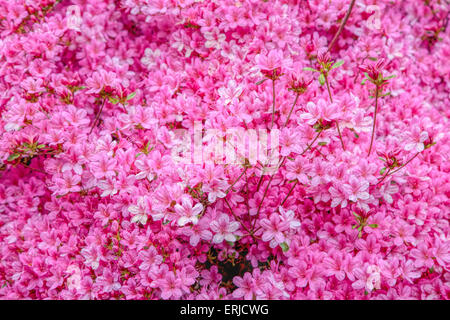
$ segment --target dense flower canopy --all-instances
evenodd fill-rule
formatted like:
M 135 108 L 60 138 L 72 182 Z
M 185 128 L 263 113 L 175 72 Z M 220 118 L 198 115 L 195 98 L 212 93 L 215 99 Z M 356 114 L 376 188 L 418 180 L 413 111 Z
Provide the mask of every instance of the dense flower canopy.
M 357 0 L 344 24 L 351 0 L 311 0 L 0 0 L 0 299 L 448 299 L 450 295 L 450 200 L 449 124 L 450 70 L 449 4 L 444 0 L 411 1 Z M 237 161 L 229 163 L 214 151 L 219 142 L 229 142 L 228 129 L 244 130 L 244 141 L 254 132 L 279 132 L 279 147 L 269 147 L 266 157 L 253 162 L 246 150 L 238 150 Z M 192 162 L 175 156 L 178 151 L 195 151 L 194 139 L 199 132 L 202 155 Z

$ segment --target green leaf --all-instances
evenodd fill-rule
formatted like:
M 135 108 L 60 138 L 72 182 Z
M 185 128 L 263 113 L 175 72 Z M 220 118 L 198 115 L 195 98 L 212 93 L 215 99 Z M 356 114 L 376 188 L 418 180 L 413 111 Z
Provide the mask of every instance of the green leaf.
M 39 149 L 41 149 L 45 147 L 45 144 L 41 144 L 36 147 Z
M 354 212 L 351 213 L 358 219 L 361 217 Z
M 289 249 L 289 247 L 287 243 L 284 242 L 280 244 L 280 248 L 281 247 L 283 252 L 287 252 Z
M 355 132 L 353 132 L 356 139 L 357 138 L 358 140 L 359 136 L 356 132 Z
M 255 84 L 258 85 L 259 85 L 265 82 L 267 79 L 264 79 L 259 81 Z
M 20 155 L 20 154 L 15 153 L 11 155 L 10 155 L 7 160 L 9 161 L 13 161 L 21 156 Z
M 304 67 L 303 70 L 306 71 L 318 72 L 320 71 L 313 68 L 308 67 Z
M 385 166 L 384 169 L 383 167 L 380 171 L 380 175 L 383 175 L 386 170 Z
M 335 62 L 331 68 L 332 69 L 338 68 L 339 67 L 343 65 L 344 64 L 344 60 L 340 60 L 336 62 Z
M 323 74 L 321 74 L 318 79 L 320 84 L 320 85 L 324 85 L 325 83 L 325 78 Z
M 119 100 L 117 98 L 113 97 L 109 97 L 109 101 L 113 104 L 115 104 L 119 103 Z
M 378 224 L 369 224 L 368 226 L 372 228 L 378 228 Z
M 136 96 L 136 92 L 133 92 L 129 94 L 126 99 L 128 101 L 135 97 Z
M 327 142 L 319 142 L 318 145 L 323 146 L 327 145 Z
M 364 227 L 360 225 L 357 230 L 361 232 L 362 231 L 362 227 Z
M 364 85 L 365 83 L 368 79 L 366 78 L 364 78 L 361 83 L 361 85 Z
M 235 242 L 227 241 L 226 241 L 230 247 L 234 247 Z
M 352 229 L 356 229 L 354 228 L 358 227 L 358 225 L 354 225 L 353 224 Z
M 393 75 L 389 76 L 383 79 L 386 80 L 391 79 L 396 77 L 396 75 Z

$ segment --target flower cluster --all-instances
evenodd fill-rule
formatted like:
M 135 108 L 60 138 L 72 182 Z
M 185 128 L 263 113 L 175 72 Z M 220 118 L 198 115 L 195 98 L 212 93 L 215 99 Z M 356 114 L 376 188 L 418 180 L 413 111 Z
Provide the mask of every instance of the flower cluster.
M 0 0 L 0 299 L 448 299 L 450 295 L 450 243 L 449 208 L 450 184 L 448 116 L 450 36 L 447 29 L 449 8 L 444 1 L 376 1 L 381 13 L 379 28 L 374 27 L 366 10 L 374 1 L 359 1 L 341 27 L 350 1 L 250 0 L 87 0 L 55 1 Z M 229 142 L 224 132 L 230 127 L 254 132 L 279 130 L 279 143 L 264 160 L 252 162 L 248 152 L 239 149 L 239 163 L 227 164 L 214 151 L 218 141 Z M 189 152 L 200 146 L 207 161 L 177 161 L 174 152 L 180 144 Z M 181 132 L 195 133 L 200 123 L 200 137 L 191 147 Z M 69 14 L 80 14 L 75 21 Z

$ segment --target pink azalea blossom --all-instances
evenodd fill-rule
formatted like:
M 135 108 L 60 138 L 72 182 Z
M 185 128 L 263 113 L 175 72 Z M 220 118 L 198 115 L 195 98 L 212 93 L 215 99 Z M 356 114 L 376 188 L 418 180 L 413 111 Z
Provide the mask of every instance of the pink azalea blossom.
M 220 243 L 224 240 L 231 242 L 236 242 L 236 236 L 235 232 L 239 229 L 239 222 L 235 221 L 230 222 L 228 215 L 221 215 L 216 221 L 212 221 L 210 225 L 211 231 L 214 232 L 213 243 Z
M 187 224 L 188 223 L 197 224 L 198 222 L 198 215 L 201 213 L 203 209 L 203 205 L 201 203 L 197 203 L 194 207 L 193 204 L 192 199 L 188 197 L 184 197 L 183 196 L 181 206 L 180 204 L 176 204 L 174 208 L 180 217 L 178 220 L 178 224 L 179 226 L 183 226 Z

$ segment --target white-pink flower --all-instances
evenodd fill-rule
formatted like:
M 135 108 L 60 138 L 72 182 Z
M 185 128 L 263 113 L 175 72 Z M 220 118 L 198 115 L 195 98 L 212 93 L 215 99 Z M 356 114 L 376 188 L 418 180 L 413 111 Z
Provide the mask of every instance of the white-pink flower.
M 226 87 L 222 87 L 218 89 L 219 96 L 223 99 L 224 104 L 227 105 L 231 103 L 236 101 L 242 93 L 243 91 L 243 87 L 242 85 L 238 85 L 235 80 L 229 80 L 228 82 L 228 86 Z
M 147 223 L 148 216 L 147 213 L 149 211 L 147 203 L 147 198 L 144 196 L 142 196 L 138 198 L 137 205 L 132 205 L 128 207 L 128 211 L 133 214 L 131 221 L 136 223 L 140 223 L 144 225 Z
M 183 226 L 189 223 L 196 224 L 197 224 L 198 220 L 198 216 L 202 211 L 204 206 L 200 203 L 198 203 L 194 206 L 193 207 L 193 202 L 191 198 L 187 196 L 186 196 L 184 197 L 183 197 L 181 201 L 182 201 L 181 206 L 180 204 L 176 204 L 174 208 L 177 214 L 180 216 L 178 220 L 178 224 L 179 226 Z
M 354 176 L 353 176 L 349 178 L 349 183 L 344 185 L 345 188 L 348 189 L 348 200 L 355 202 L 359 200 L 368 200 L 370 197 L 369 193 L 367 192 L 369 187 L 369 183 L 366 181 L 359 179 Z
M 236 237 L 235 233 L 239 227 L 239 222 L 235 221 L 230 222 L 229 218 L 226 214 L 222 214 L 218 219 L 211 222 L 210 226 L 211 230 L 215 233 L 213 239 L 213 243 L 221 243 L 225 240 L 231 242 L 236 242 Z
M 415 150 L 416 152 L 420 152 L 424 150 L 425 147 L 424 143 L 428 138 L 428 132 L 424 131 L 420 131 L 419 129 L 414 129 L 411 133 L 409 138 L 408 143 L 405 144 L 405 150 L 409 151 L 411 150 Z

